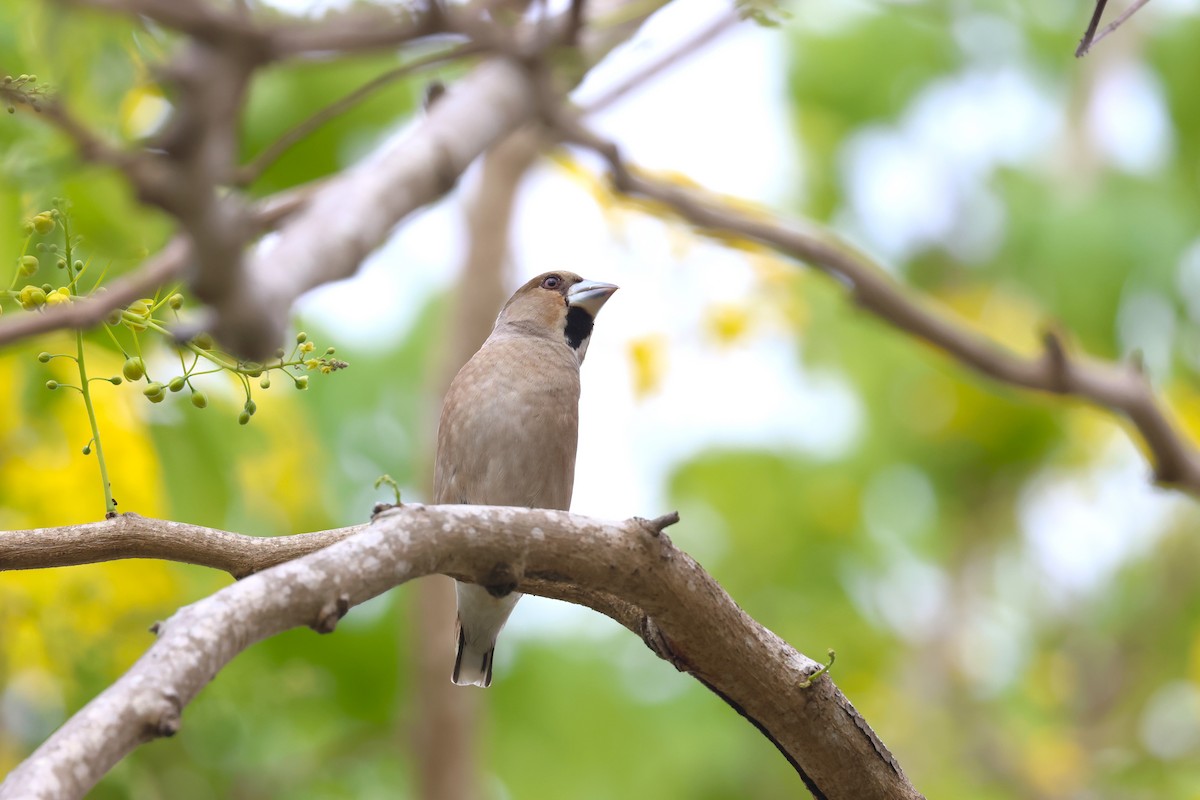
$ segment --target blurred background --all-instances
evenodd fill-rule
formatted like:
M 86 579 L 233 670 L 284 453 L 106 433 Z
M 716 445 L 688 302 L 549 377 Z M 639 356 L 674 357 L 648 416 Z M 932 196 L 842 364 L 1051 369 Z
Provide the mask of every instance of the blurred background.
M 409 501 L 425 499 L 441 388 L 510 291 L 535 273 L 563 267 L 622 287 L 601 313 L 584 368 L 575 511 L 612 519 L 680 510 L 684 521 L 670 532 L 758 620 L 815 659 L 836 648 L 833 677 L 927 796 L 989 798 L 1200 798 L 1200 548 L 1195 501 L 1152 485 L 1151 471 L 1125 426 L 1106 411 L 993 385 L 851 306 L 838 284 L 763 251 L 730 248 L 614 199 L 587 156 L 532 146 L 470 172 L 456 191 L 400 229 L 353 280 L 311 293 L 297 309 L 297 327 L 352 365 L 297 392 L 281 384 L 255 394 L 260 412 L 243 428 L 233 384 L 215 378 L 204 411 L 175 396 L 153 406 L 132 386 L 95 388 L 114 491 L 121 509 L 268 537 L 363 522 L 379 498 L 374 479 L 390 472 Z M 790 4 L 779 28 L 742 23 L 590 117 L 634 162 L 831 227 L 874 256 L 913 290 L 1014 350 L 1035 353 L 1042 331 L 1058 325 L 1074 349 L 1115 360 L 1140 352 L 1154 384 L 1192 435 L 1200 433 L 1200 93 L 1200 2 L 1156 0 L 1081 61 L 1072 56 L 1094 4 L 1029 0 L 873 2 L 814 0 Z M 418 585 L 402 587 L 353 610 L 330 638 L 296 630 L 245 651 L 187 709 L 180 735 L 139 748 L 93 791 L 94 798 L 358 798 L 422 796 L 422 770 L 441 747 L 429 716 L 448 680 L 451 653 L 420 632 L 452 629 L 452 613 L 422 600 Z M 487 798 L 770 798 L 801 793 L 795 773 L 764 738 L 702 686 L 660 661 L 622 627 L 587 610 L 532 597 L 522 602 L 499 644 L 493 688 L 457 690 L 479 743 L 472 771 Z M 229 583 L 228 576 L 181 565 L 137 561 L 0 576 L 0 775 L 144 652 L 151 623 Z M 0 72 L 38 74 L 94 128 L 131 143 L 151 132 L 169 108 L 150 68 L 170 51 L 170 37 L 107 15 L 0 0 Z M 0 530 L 98 520 L 104 505 L 79 396 L 42 388 L 65 367 L 35 358 L 74 347 L 60 335 L 0 349 Z M 171 233 L 166 219 L 139 206 L 113 172 L 77 164 L 71 144 L 24 111 L 0 119 L 0 265 L 22 254 L 22 222 L 63 196 L 89 256 L 119 275 L 161 247 Z M 412 123 L 430 73 L 389 85 L 289 150 L 251 188 L 267 195 L 343 169 Z M 402 60 L 390 54 L 274 68 L 255 83 L 243 127 L 247 159 L 310 114 Z M 716 0 L 677 0 L 591 74 L 574 96 L 585 107 L 730 9 Z M 123 357 L 101 333 L 89 339 L 93 375 L 117 374 Z M 482 245 L 479 218 L 498 220 L 513 192 L 512 222 Z M 287 3 L 293 13 L 320 13 L 327 3 Z

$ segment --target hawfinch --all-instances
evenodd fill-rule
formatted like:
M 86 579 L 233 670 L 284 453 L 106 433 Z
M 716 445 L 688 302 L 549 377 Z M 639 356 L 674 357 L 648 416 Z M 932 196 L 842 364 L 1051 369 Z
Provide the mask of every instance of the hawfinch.
M 572 272 L 557 271 L 535 277 L 515 292 L 500 312 L 492 331 L 480 349 L 460 370 L 447 391 L 439 423 L 434 487 L 435 503 L 493 505 L 568 510 L 571 501 L 577 444 L 580 367 L 586 353 L 596 314 L 618 286 L 585 280 Z M 495 596 L 496 589 L 456 581 L 458 610 L 456 655 L 452 675 L 454 684 L 486 687 L 491 683 L 494 646 L 497 636 L 521 595 L 515 592 Z

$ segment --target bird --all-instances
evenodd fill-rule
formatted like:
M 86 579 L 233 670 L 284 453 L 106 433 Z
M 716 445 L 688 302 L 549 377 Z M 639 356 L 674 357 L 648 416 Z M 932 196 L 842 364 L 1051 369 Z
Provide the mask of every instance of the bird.
M 580 368 L 588 348 L 596 315 L 618 287 L 612 284 L 588 280 L 567 270 L 539 274 L 520 287 L 503 306 L 486 341 L 456 375 L 445 394 L 438 427 L 433 499 L 439 504 L 495 505 L 568 510 L 572 499 L 577 444 Z M 491 684 L 495 640 L 522 594 L 456 580 L 457 618 L 456 647 L 452 683 L 485 687 Z

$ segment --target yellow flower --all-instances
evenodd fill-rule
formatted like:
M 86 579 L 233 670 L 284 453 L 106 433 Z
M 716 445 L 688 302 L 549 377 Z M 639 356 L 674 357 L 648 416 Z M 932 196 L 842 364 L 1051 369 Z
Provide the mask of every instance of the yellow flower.
M 660 386 L 666 370 L 666 338 L 660 334 L 652 334 L 632 341 L 627 345 L 632 375 L 634 394 L 640 399 L 656 391 Z
M 70 290 L 66 287 L 61 287 L 53 291 L 46 296 L 46 304 L 52 306 L 71 302 Z
M 706 323 L 709 333 L 721 344 L 731 344 L 741 338 L 747 333 L 751 320 L 749 310 L 744 306 L 729 304 L 721 304 L 709 310 Z

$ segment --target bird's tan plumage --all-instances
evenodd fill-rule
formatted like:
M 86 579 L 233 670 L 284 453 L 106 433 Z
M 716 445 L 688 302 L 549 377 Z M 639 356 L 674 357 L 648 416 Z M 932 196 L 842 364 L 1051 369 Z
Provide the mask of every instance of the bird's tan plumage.
M 487 341 L 459 372 L 446 394 L 439 425 L 434 494 L 434 502 L 518 506 L 567 510 L 571 501 L 578 433 L 579 369 L 587 349 L 594 315 L 617 287 L 593 283 L 569 272 L 559 271 L 538 276 L 519 288 L 502 310 Z M 497 597 L 482 587 L 458 582 L 459 624 L 458 649 L 453 676 L 455 683 L 489 685 L 495 639 L 520 595 L 514 592 Z

